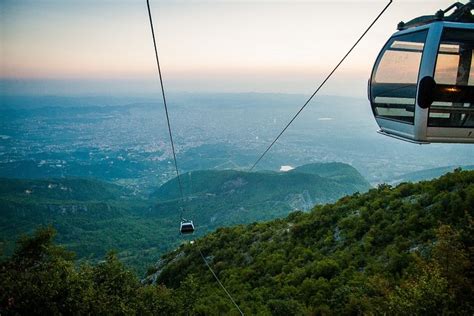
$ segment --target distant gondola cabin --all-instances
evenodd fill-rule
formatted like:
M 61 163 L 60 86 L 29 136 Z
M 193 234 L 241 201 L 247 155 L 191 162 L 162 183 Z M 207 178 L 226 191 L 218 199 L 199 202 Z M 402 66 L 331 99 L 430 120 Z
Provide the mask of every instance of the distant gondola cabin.
M 193 221 L 183 220 L 182 219 L 180 226 L 180 233 L 183 234 L 190 234 L 194 233 L 194 226 Z

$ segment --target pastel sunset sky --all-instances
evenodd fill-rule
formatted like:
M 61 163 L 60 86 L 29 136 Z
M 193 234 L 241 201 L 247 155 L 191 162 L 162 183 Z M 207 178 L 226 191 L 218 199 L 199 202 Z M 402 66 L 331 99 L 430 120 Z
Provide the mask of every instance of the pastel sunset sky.
M 210 92 L 263 92 L 310 93 L 352 45 L 388 1 L 383 0 L 341 1 L 230 1 L 222 0 L 192 1 L 150 0 L 153 14 L 166 88 L 171 91 Z M 103 91 L 130 89 L 130 93 L 147 93 L 156 90 L 156 68 L 145 0 L 2 0 L 1 5 L 1 81 L 5 93 L 57 93 L 99 93 Z M 367 82 L 375 57 L 390 35 L 395 32 L 397 23 L 420 15 L 431 14 L 450 5 L 453 0 L 435 0 L 425 1 L 395 0 L 393 4 L 338 71 L 322 93 L 327 94 L 365 96 Z

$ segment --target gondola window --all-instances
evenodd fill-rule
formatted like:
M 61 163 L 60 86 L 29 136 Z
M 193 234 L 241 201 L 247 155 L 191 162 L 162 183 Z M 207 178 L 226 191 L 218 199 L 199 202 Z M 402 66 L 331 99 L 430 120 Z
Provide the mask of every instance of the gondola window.
M 427 33 L 426 30 L 414 33 L 393 37 L 386 45 L 379 56 L 374 72 L 373 80 L 371 83 L 371 95 L 374 113 L 377 117 L 381 117 L 413 124 L 414 120 L 416 91 L 419 71 L 424 45 Z
M 445 94 L 456 93 L 456 87 L 469 86 L 474 86 L 474 70 L 473 57 L 474 35 L 473 31 L 467 31 L 460 29 L 452 29 L 446 28 L 443 33 L 438 52 L 435 73 L 434 77 L 437 84 L 448 85 L 453 85 L 452 89 L 445 89 Z M 438 127 L 474 127 L 474 107 L 473 103 L 457 102 L 438 102 L 435 100 L 430 109 L 428 125 Z

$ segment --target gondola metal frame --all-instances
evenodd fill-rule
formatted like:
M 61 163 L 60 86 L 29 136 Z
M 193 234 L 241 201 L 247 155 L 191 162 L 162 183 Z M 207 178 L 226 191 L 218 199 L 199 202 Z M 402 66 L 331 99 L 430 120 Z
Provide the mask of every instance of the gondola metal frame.
M 416 26 L 404 28 L 391 36 L 379 54 L 374 65 L 368 87 L 368 95 L 376 121 L 380 128 L 379 133 L 385 135 L 420 144 L 432 143 L 474 143 L 474 127 L 437 127 L 428 125 L 428 121 L 430 110 L 430 106 L 423 106 L 420 103 L 426 95 L 420 95 L 420 82 L 426 78 L 434 78 L 438 53 L 444 29 L 450 29 L 463 30 L 474 33 L 474 23 L 456 22 L 450 21 L 450 17 L 446 17 L 446 20 L 430 21 L 426 23 L 420 23 Z M 424 42 L 416 86 L 416 91 L 414 111 L 414 119 L 413 124 L 377 115 L 375 108 L 375 102 L 372 96 L 372 85 L 374 82 L 377 69 L 383 56 L 387 50 L 387 46 L 391 40 L 397 37 L 424 31 L 428 31 Z M 470 99 L 467 103 L 474 103 L 472 99 L 472 94 L 468 94 Z M 470 2 L 467 6 L 474 7 L 474 3 Z M 471 112 L 469 107 L 466 113 Z M 474 69 L 472 65 L 470 69 Z

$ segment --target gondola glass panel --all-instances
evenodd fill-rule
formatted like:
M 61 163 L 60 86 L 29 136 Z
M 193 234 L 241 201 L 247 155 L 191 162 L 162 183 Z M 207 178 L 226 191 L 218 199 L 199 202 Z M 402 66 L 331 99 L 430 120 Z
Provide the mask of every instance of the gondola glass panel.
M 452 85 L 443 92 L 448 97 L 450 93 L 456 93 L 456 87 L 474 86 L 474 67 L 473 58 L 474 34 L 472 30 L 444 28 L 438 52 L 434 77 L 437 85 Z M 456 102 L 442 102 L 434 100 L 430 108 L 428 122 L 428 126 L 437 127 L 474 127 L 474 107 L 473 103 Z
M 370 86 L 370 92 L 372 108 L 375 116 L 398 121 L 410 124 L 414 123 L 416 92 L 420 65 L 425 41 L 427 35 L 427 31 L 420 31 L 412 33 L 398 36 L 391 38 L 382 51 L 377 60 Z

